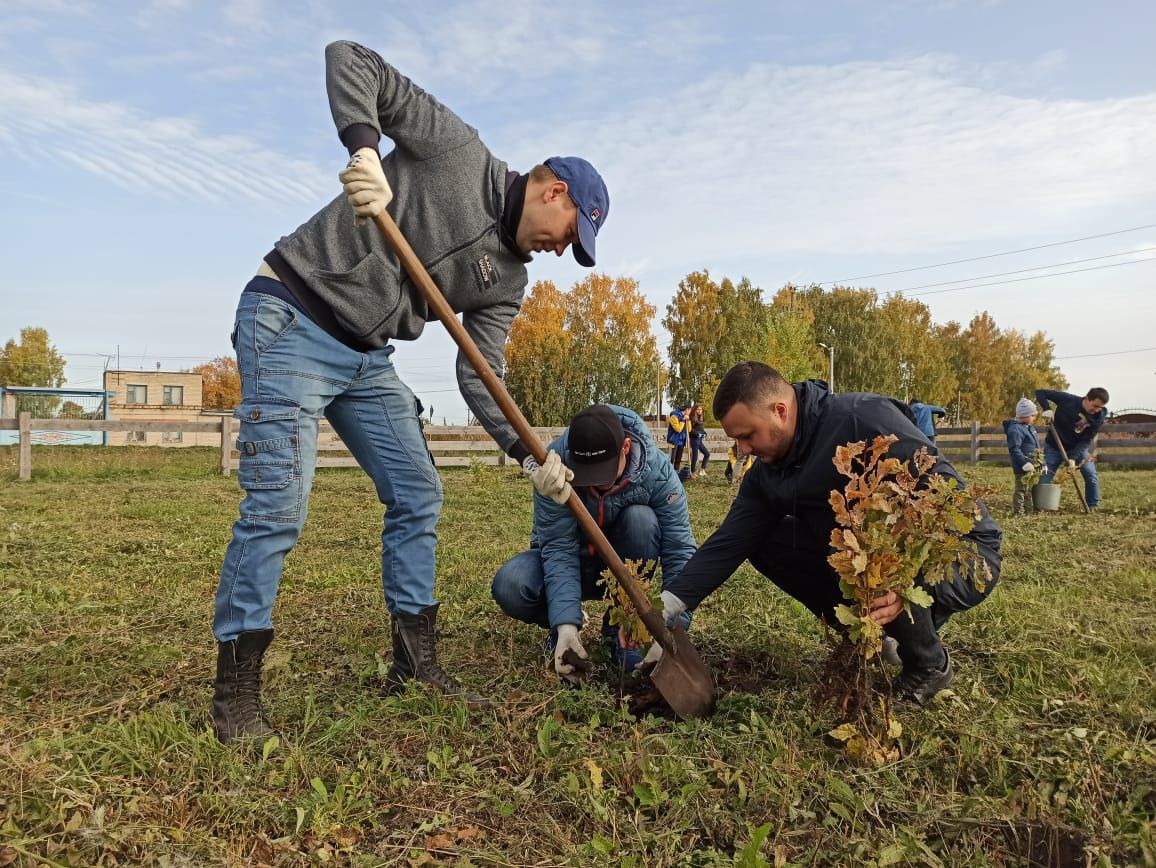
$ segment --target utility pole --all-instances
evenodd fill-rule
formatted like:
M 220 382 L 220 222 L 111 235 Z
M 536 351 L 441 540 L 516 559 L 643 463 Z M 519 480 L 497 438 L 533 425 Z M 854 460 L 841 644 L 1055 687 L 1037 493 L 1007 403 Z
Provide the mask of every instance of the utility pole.
M 819 341 L 818 345 L 828 351 L 829 359 L 828 388 L 831 393 L 835 393 L 834 384 L 834 355 L 835 351 L 833 345 L 828 345 Z

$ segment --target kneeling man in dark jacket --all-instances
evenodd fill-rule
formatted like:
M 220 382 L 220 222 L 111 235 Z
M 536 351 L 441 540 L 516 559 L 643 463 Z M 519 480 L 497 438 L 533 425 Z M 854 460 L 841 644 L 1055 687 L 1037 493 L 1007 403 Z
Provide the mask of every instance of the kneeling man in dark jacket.
M 847 481 L 832 463 L 837 448 L 853 441 L 871 441 L 878 435 L 897 435 L 888 455 L 907 461 L 931 442 L 916 426 L 907 407 L 894 399 L 867 393 L 831 394 L 823 382 L 815 380 L 790 385 L 775 369 L 758 362 L 740 362 L 720 382 L 713 404 L 714 415 L 739 446 L 759 459 L 745 477 L 739 493 L 724 522 L 676 577 L 663 588 L 664 614 L 668 621 L 695 608 L 746 560 L 788 594 L 834 626 L 834 608 L 843 601 L 837 574 L 828 562 L 830 536 L 837 523 L 830 502 L 831 491 L 843 489 Z M 899 696 L 925 704 L 955 677 L 951 660 L 939 639 L 939 630 L 952 614 L 972 608 L 989 595 L 999 578 L 1001 530 L 981 502 L 981 518 L 967 535 L 992 570 L 982 592 L 969 574 L 925 588 L 934 600 L 930 608 L 910 606 L 911 618 L 903 615 L 902 600 L 893 592 L 879 597 L 871 614 L 897 649 L 903 670 L 895 686 Z M 930 473 L 950 477 L 965 485 L 944 456 L 938 455 Z M 647 655 L 647 661 L 656 660 L 662 651 L 656 644 Z

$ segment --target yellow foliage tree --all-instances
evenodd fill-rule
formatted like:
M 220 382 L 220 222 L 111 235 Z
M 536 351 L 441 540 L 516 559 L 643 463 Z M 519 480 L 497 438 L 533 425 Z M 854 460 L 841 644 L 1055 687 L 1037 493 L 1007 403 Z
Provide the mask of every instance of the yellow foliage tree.
M 210 361 L 191 368 L 189 372 L 199 374 L 202 378 L 202 407 L 206 409 L 221 410 L 231 410 L 241 402 L 241 383 L 237 361 L 231 357 L 218 357 Z
M 577 411 L 593 403 L 615 403 L 645 414 L 656 404 L 660 361 L 650 322 L 656 312 L 641 293 L 636 280 L 594 273 L 563 294 L 552 282 L 536 282 L 514 322 L 506 348 L 506 386 L 533 425 L 565 425 Z

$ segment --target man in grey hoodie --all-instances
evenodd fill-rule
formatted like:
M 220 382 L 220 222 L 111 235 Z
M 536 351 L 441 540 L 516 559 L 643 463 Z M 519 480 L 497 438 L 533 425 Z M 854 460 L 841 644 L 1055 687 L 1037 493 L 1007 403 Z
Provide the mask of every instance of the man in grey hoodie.
M 303 527 L 314 472 L 319 421 L 324 416 L 372 479 L 386 511 L 382 540 L 382 582 L 392 625 L 393 663 L 386 680 L 387 693 L 399 692 L 413 679 L 476 706 L 483 704 L 437 664 L 435 645 L 434 553 L 443 494 L 416 416 L 413 392 L 400 380 L 390 358 L 394 341 L 419 338 L 431 313 L 371 219 L 386 207 L 496 373 L 503 374 L 505 341 L 524 294 L 531 253 L 572 249 L 579 264 L 594 266 L 595 239 L 610 209 L 605 184 L 589 162 L 576 157 L 554 157 L 520 175 L 492 156 L 474 129 L 374 53 L 353 42 L 336 42 L 326 47 L 326 84 L 333 120 L 351 159 L 340 177 L 345 192 L 274 246 L 242 293 L 232 337 L 242 378 L 238 479 L 245 494 L 219 577 L 213 631 L 219 645 L 212 717 L 220 741 L 271 736 L 260 700 L 262 659 L 273 638 L 271 614 L 285 558 Z M 461 353 L 455 367 L 460 390 L 473 415 L 524 470 L 543 497 L 569 497 L 568 472 L 555 452 L 542 467 L 534 461 Z M 395 146 L 383 159 L 377 148 L 384 134 Z

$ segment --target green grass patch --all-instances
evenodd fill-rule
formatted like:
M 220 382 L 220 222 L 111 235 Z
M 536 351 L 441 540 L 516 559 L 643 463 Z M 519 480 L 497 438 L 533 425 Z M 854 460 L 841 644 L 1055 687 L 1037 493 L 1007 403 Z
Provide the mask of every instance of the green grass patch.
M 967 475 L 999 487 L 991 507 L 1005 528 L 1004 577 L 988 603 L 952 621 L 945 633 L 960 675 L 928 710 L 901 709 L 903 758 L 877 771 L 853 767 L 822 737 L 830 722 L 814 715 L 808 700 L 824 649 L 818 625 L 747 566 L 699 610 L 693 636 L 722 685 L 718 713 L 707 721 L 635 720 L 606 680 L 577 691 L 561 691 L 541 660 L 542 631 L 503 617 L 489 597 L 489 582 L 498 565 L 527 545 L 530 528 L 529 485 L 511 468 L 445 470 L 446 505 L 440 531 L 438 594 L 443 603 L 441 655 L 448 671 L 499 700 L 497 710 L 475 715 L 419 690 L 388 700 L 377 693 L 390 643 L 379 578 L 382 508 L 367 477 L 356 469 L 318 472 L 305 533 L 288 562 L 275 615 L 278 634 L 267 661 L 267 709 L 284 738 L 263 753 L 221 748 L 211 736 L 208 714 L 214 658 L 210 621 L 217 573 L 240 496 L 234 480 L 218 476 L 213 449 L 38 447 L 32 483 L 17 483 L 15 448 L 0 450 L 0 865 L 218 864 L 736 865 L 1124 865 L 1156 862 L 1156 471 L 1103 471 L 1104 509 L 1084 517 L 1069 487 L 1060 513 L 1011 518 L 1011 470 L 963 468 Z M 733 491 L 713 477 L 688 488 L 696 536 L 704 540 L 725 514 Z

